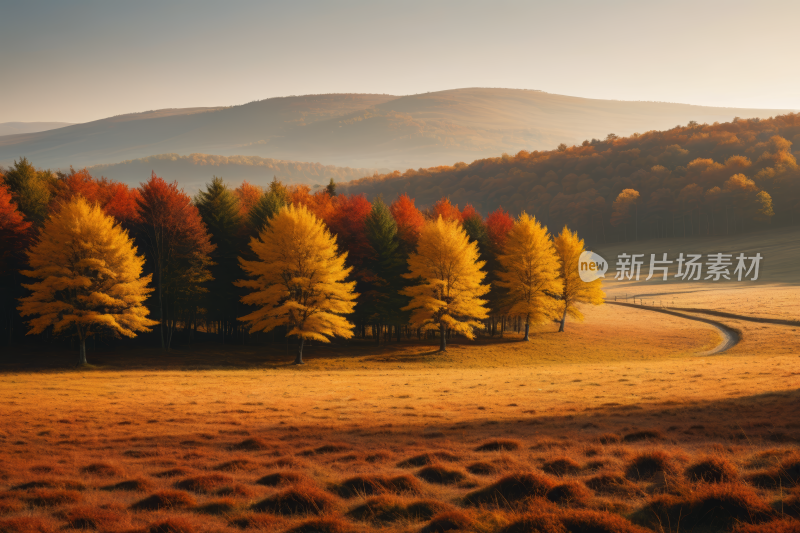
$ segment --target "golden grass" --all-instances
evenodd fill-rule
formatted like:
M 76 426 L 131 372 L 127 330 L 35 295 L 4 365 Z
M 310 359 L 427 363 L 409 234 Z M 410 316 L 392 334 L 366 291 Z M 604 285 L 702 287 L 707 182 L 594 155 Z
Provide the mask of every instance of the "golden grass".
M 790 327 L 774 325 L 743 330 L 743 342 L 728 353 L 710 357 L 695 356 L 719 342 L 715 330 L 708 325 L 621 307 L 607 306 L 587 310 L 587 323 L 569 322 L 566 334 L 557 334 L 555 325 L 540 326 L 529 344 L 510 334 L 503 340 L 454 341 L 446 355 L 436 355 L 433 342 L 406 342 L 378 348 L 361 342 L 309 348 L 306 367 L 291 367 L 284 348 L 204 346 L 163 356 L 154 350 L 88 354 L 95 369 L 30 371 L 9 364 L 0 378 L 0 529 L 4 533 L 52 533 L 60 529 L 95 529 L 106 532 L 297 531 L 441 531 L 450 526 L 477 532 L 528 531 L 537 524 L 555 531 L 606 531 L 677 530 L 664 521 L 687 515 L 712 531 L 730 530 L 732 522 L 717 515 L 703 523 L 706 509 L 725 504 L 743 522 L 783 524 L 797 506 L 798 462 L 796 452 L 800 436 L 798 355 L 780 345 Z M 59 364 L 68 354 L 42 356 L 48 364 Z

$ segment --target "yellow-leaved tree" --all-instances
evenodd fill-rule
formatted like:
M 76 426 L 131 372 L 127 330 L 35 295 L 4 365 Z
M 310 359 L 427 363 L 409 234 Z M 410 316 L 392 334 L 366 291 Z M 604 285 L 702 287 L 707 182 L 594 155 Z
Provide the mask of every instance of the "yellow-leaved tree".
M 487 317 L 486 300 L 480 298 L 489 292 L 489 285 L 482 283 L 486 275 L 481 269 L 486 262 L 480 261 L 477 243 L 471 242 L 458 221 L 445 220 L 441 216 L 435 221 L 428 221 L 420 232 L 416 253 L 411 253 L 408 260 L 409 272 L 403 275 L 409 279 L 421 279 L 421 284 L 403 289 L 402 293 L 412 299 L 403 310 L 412 310 L 411 323 L 424 331 L 438 329 L 440 333 L 440 352 L 446 351 L 446 334 L 449 329 L 462 334 L 470 339 L 474 338 L 473 328 L 483 326 L 479 320 Z
M 358 294 L 354 293 L 355 282 L 344 281 L 352 269 L 345 267 L 346 253 L 338 254 L 335 239 L 323 223 L 304 206 L 289 206 L 281 209 L 262 230 L 258 238 L 251 239 L 250 247 L 257 257 L 254 261 L 239 259 L 242 268 L 253 279 L 236 281 L 236 286 L 254 289 L 251 293 L 241 298 L 242 303 L 258 306 L 258 310 L 238 319 L 249 324 L 250 331 L 270 331 L 281 325 L 287 326 L 287 336 L 296 336 L 299 340 L 295 364 L 303 364 L 302 354 L 305 340 L 314 339 L 329 343 L 329 337 L 336 336 L 351 338 L 353 325 L 342 315 L 352 314 Z
M 596 305 L 603 305 L 605 295 L 601 287 L 601 278 L 587 283 L 580 278 L 578 262 L 581 254 L 585 251 L 584 240 L 579 238 L 576 232 L 572 232 L 565 226 L 560 234 L 553 241 L 561 263 L 560 273 L 563 285 L 562 294 L 562 299 L 559 303 L 561 307 L 561 320 L 559 332 L 564 331 L 567 314 L 578 320 L 583 320 L 583 315 L 576 305 L 578 303 L 586 303 Z
M 144 259 L 139 255 L 128 233 L 99 207 L 79 196 L 64 205 L 45 222 L 37 242 L 27 254 L 31 269 L 21 273 L 41 281 L 23 286 L 31 291 L 31 295 L 21 299 L 20 311 L 23 316 L 39 315 L 29 321 L 30 329 L 28 334 L 39 334 L 52 327 L 54 333 L 70 332 L 78 337 L 80 344 L 79 364 L 86 364 L 86 339 L 105 331 L 134 338 L 137 332 L 147 331 L 158 322 L 146 318 L 150 311 L 142 304 L 152 290 L 149 286 L 151 275 L 141 276 Z
M 547 228 L 542 226 L 536 219 L 523 212 L 517 219 L 509 233 L 503 252 L 497 257 L 502 269 L 497 273 L 499 280 L 497 284 L 508 289 L 509 315 L 523 318 L 525 322 L 525 340 L 529 340 L 530 324 L 544 322 L 557 316 L 558 303 L 555 299 L 562 291 L 559 268 L 559 261 Z

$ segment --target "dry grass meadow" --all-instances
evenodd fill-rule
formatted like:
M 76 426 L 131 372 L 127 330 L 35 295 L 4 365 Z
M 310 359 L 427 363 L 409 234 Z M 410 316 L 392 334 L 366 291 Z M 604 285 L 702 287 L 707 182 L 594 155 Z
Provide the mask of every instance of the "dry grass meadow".
M 452 342 L 446 356 L 436 355 L 434 342 L 401 342 L 379 347 L 360 342 L 308 347 L 306 367 L 290 367 L 286 347 L 199 345 L 163 356 L 157 351 L 88 352 L 92 369 L 72 370 L 65 365 L 72 354 L 39 354 L 45 369 L 0 366 L 0 533 L 49 533 L 75 531 L 165 533 L 279 531 L 334 533 L 368 531 L 403 532 L 582 533 L 727 531 L 800 532 L 800 363 L 797 327 L 718 318 L 741 333 L 741 342 L 721 355 L 697 356 L 720 342 L 718 332 L 708 324 L 639 309 L 608 305 L 586 310 L 586 322 L 569 322 L 566 334 L 557 334 L 555 324 L 538 327 L 529 344 L 512 334 L 503 339 Z M 796 287 L 771 277 L 758 285 L 669 288 L 682 306 L 720 309 L 757 316 L 798 318 Z M 665 292 L 665 286 L 619 286 L 609 283 L 609 294 Z

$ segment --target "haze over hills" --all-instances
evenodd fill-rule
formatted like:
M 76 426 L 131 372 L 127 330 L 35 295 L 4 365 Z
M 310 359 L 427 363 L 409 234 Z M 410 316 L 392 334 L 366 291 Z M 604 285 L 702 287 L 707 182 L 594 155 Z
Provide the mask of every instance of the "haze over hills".
M 181 156 L 177 154 L 162 154 L 109 165 L 97 165 L 88 168 L 92 175 L 111 177 L 115 180 L 134 185 L 146 180 L 153 171 L 171 181 L 176 180 L 189 192 L 199 190 L 215 175 L 223 177 L 234 185 L 246 180 L 255 185 L 266 186 L 275 177 L 288 184 L 304 183 L 312 186 L 327 184 L 332 177 L 337 182 L 345 182 L 382 172 L 387 169 L 354 168 L 293 161 L 288 161 L 252 156 L 219 156 L 204 154 L 191 154 L 187 156 Z
M 6 122 L 4 123 L 0 123 L 0 136 L 12 135 L 39 132 L 60 128 L 72 125 L 71 123 L 63 122 Z
M 598 100 L 557 95 L 528 90 L 471 88 L 404 96 L 365 94 L 332 94 L 274 98 L 233 107 L 173 109 L 119 116 L 49 131 L 0 137 L 0 165 L 8 165 L 16 158 L 26 156 L 37 166 L 51 169 L 103 165 L 103 174 L 110 178 L 131 181 L 128 173 L 139 163 L 114 164 L 161 154 L 184 156 L 201 153 L 217 156 L 253 156 L 366 169 L 403 169 L 454 163 L 526 150 L 552 149 L 561 142 L 571 145 L 592 138 L 604 138 L 610 131 L 621 136 L 644 131 L 665 129 L 694 120 L 701 123 L 784 114 L 786 110 L 719 108 L 665 103 Z M 194 181 L 205 182 L 212 175 L 185 158 L 170 164 L 177 177 L 200 172 Z M 226 176 L 228 163 L 221 163 L 214 173 Z M 247 178 L 247 171 L 240 167 L 234 173 Z M 306 179 L 312 183 L 319 179 L 310 173 Z M 135 183 L 147 178 L 148 173 L 135 179 Z

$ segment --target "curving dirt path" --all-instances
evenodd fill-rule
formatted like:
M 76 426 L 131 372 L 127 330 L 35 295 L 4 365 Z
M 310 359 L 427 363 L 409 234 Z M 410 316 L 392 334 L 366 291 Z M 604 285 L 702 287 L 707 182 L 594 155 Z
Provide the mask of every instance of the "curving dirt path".
M 607 300 L 605 303 L 609 304 L 635 308 L 639 309 L 667 314 L 687 319 L 706 323 L 717 329 L 721 337 L 721 342 L 716 346 L 710 350 L 697 354 L 701 356 L 707 356 L 720 354 L 728 350 L 740 342 L 740 334 L 735 330 L 723 324 L 710 319 L 690 315 L 669 309 Z

